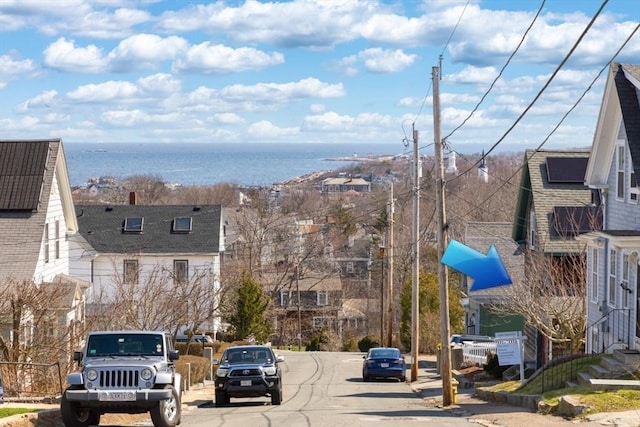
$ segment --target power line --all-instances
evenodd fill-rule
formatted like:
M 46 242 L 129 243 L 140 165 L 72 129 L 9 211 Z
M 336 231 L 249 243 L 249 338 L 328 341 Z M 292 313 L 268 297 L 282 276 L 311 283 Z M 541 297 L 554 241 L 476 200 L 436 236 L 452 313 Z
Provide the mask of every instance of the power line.
M 528 105 L 521 113 L 507 130 L 491 147 L 485 154 L 485 156 L 490 154 L 511 132 L 524 117 L 539 99 L 575 51 L 595 22 L 609 0 L 604 0 L 604 1 L 567 54 L 553 72 L 551 76 Z M 479 164 L 481 160 L 479 160 L 468 169 L 461 174 L 462 176 L 470 170 L 474 168 Z M 626 45 L 629 39 L 624 44 Z
M 543 0 L 534 18 L 524 33 L 515 49 L 511 54 L 487 90 L 476 105 L 468 115 L 462 122 L 462 123 L 455 128 L 447 135 L 442 140 L 447 140 L 458 130 L 466 124 L 468 120 L 472 117 L 493 89 L 498 80 L 500 79 L 506 68 L 519 50 L 526 38 L 529 32 L 537 20 L 545 4 L 545 0 Z

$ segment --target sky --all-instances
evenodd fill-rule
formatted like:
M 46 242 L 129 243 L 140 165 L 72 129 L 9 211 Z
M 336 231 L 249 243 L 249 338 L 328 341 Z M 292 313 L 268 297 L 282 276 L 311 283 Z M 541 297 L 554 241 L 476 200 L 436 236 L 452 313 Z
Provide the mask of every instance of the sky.
M 434 143 L 433 70 L 439 71 L 438 84 L 441 132 L 449 149 L 473 153 L 496 148 L 574 148 L 591 146 L 609 62 L 640 63 L 640 30 L 627 42 L 640 20 L 639 0 L 295 0 L 287 1 L 39 0 L 0 0 L 0 139 L 62 138 L 64 142 L 112 142 L 291 143 L 410 144 L 415 128 L 421 148 Z M 592 27 L 583 34 L 596 14 Z

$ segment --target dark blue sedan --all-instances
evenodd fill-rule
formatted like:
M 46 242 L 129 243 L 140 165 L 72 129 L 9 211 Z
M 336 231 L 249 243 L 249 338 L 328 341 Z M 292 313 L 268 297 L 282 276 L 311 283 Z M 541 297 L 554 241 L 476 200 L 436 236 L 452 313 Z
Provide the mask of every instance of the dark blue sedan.
M 370 349 L 364 358 L 362 374 L 364 381 L 369 381 L 378 378 L 395 378 L 401 381 L 406 381 L 406 377 L 405 360 L 398 348 L 384 347 L 377 347 Z

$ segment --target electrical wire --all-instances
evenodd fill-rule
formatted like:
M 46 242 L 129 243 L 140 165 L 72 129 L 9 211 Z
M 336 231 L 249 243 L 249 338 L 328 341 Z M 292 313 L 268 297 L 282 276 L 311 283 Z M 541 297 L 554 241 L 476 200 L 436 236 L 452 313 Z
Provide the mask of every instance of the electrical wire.
M 546 0 L 543 0 L 534 18 L 524 33 L 514 51 L 510 55 L 505 63 L 497 75 L 476 105 L 463 121 L 446 136 L 442 139 L 445 141 L 450 138 L 453 134 L 465 125 L 469 119 L 473 116 L 480 106 L 491 92 L 509 64 L 515 56 L 524 42 L 527 36 L 543 10 Z
M 485 154 L 485 156 L 489 154 L 496 149 L 519 123 L 541 97 L 544 92 L 550 85 L 557 75 L 567 62 L 580 44 L 601 13 L 605 6 L 609 0 L 605 0 L 580 35 L 570 50 L 553 72 L 550 77 L 532 100 L 516 119 L 512 125 L 507 130 L 491 147 Z M 478 161 L 460 175 L 464 175 L 477 166 L 481 160 Z

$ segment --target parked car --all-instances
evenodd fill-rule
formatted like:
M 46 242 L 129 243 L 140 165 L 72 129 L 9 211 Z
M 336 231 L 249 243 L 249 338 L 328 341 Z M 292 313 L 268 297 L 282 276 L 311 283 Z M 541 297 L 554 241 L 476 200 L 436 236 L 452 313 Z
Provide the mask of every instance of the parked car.
M 457 334 L 451 336 L 450 345 L 460 345 L 466 342 L 491 342 L 496 341 L 492 337 L 484 335 L 477 335 L 463 334 L 459 335 Z
M 191 342 L 204 343 L 210 343 L 214 342 L 212 338 L 208 335 L 199 334 L 195 334 L 191 336 Z M 177 335 L 176 340 L 176 342 L 180 342 L 184 343 L 188 342 L 189 338 L 189 336 L 185 335 Z
M 60 413 L 65 427 L 86 427 L 99 424 L 101 415 L 112 413 L 122 413 L 135 414 L 149 412 L 154 427 L 174 427 L 180 424 L 181 418 L 182 381 L 174 362 L 179 359 L 179 352 L 173 348 L 173 338 L 171 334 L 158 331 L 95 331 L 88 334 L 83 351 L 75 351 L 73 357 L 80 369 L 67 375 L 68 388 L 63 393 L 60 402 Z
M 230 398 L 260 397 L 267 396 L 271 398 L 272 405 L 280 405 L 282 400 L 282 373 L 279 363 L 284 361 L 284 357 L 275 354 L 270 346 L 262 345 L 247 345 L 245 346 L 234 346 L 226 349 L 216 371 L 215 386 L 215 401 L 217 407 L 222 407 L 230 403 Z
M 364 381 L 370 381 L 376 378 L 396 378 L 402 381 L 406 381 L 406 371 L 405 360 L 398 348 L 386 347 L 371 348 L 363 358 L 364 359 L 362 371 L 362 376 Z

